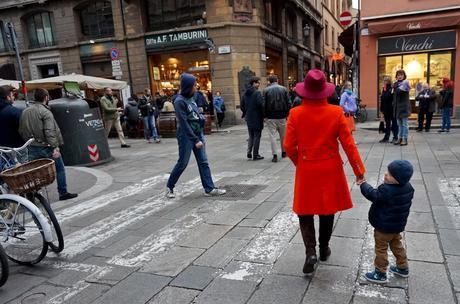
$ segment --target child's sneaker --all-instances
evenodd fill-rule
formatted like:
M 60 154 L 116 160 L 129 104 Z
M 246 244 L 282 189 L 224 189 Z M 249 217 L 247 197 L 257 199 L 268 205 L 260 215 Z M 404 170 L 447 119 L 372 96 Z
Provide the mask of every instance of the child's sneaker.
M 404 269 L 399 268 L 396 266 L 390 266 L 390 267 L 389 271 L 394 274 L 404 278 L 407 278 L 409 276 L 409 272 L 408 268 Z
M 372 272 L 366 273 L 365 276 L 366 279 L 371 282 L 379 284 L 382 284 L 387 282 L 387 277 L 386 273 L 383 273 L 376 269 Z

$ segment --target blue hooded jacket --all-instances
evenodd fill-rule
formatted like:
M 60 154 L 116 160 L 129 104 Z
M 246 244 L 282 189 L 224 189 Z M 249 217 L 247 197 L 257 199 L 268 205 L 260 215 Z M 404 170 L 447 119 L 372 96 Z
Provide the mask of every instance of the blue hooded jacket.
M 183 73 L 181 76 L 181 92 L 174 100 L 174 105 L 176 118 L 178 125 L 176 133 L 178 137 L 181 136 L 185 136 L 194 143 L 200 142 L 199 136 L 203 131 L 205 119 L 203 115 L 199 113 L 198 108 L 194 100 L 192 91 L 197 79 L 192 74 Z

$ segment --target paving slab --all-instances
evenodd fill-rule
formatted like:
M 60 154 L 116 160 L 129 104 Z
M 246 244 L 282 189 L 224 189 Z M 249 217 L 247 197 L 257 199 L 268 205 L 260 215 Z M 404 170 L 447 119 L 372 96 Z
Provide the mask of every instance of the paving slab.
M 201 255 L 204 251 L 203 249 L 194 248 L 178 247 L 173 247 L 162 255 L 156 258 L 152 261 L 143 266 L 140 271 L 143 272 L 153 273 L 155 274 L 167 276 L 176 276 L 184 269 L 194 261 L 197 257 Z
M 265 202 L 257 207 L 257 208 L 248 215 L 247 214 L 247 218 L 258 219 L 262 219 L 271 220 L 278 212 L 284 205 L 285 204 L 279 203 Z
M 233 226 L 237 224 L 245 218 L 248 214 L 248 212 L 235 212 L 226 210 L 211 217 L 207 219 L 206 218 L 206 223 L 210 224 L 221 225 L 226 225 Z
M 232 226 L 224 225 L 213 225 L 202 223 L 191 231 L 189 235 L 185 239 L 178 242 L 178 245 L 187 247 L 200 248 L 206 249 L 211 247 L 215 243 L 232 228 Z
M 129 235 L 101 250 L 96 252 L 95 256 L 107 257 L 108 258 L 115 256 L 114 255 L 118 254 L 123 251 L 135 244 L 143 240 L 144 238 L 140 236 L 135 236 Z
M 332 236 L 329 244 L 332 252 L 332 253 L 328 260 L 323 264 L 333 265 L 344 266 L 348 267 L 357 266 L 363 242 L 362 239 L 349 238 L 341 237 L 336 237 Z
M 433 214 L 438 228 L 453 229 L 460 230 L 460 207 L 435 206 L 432 206 Z
M 265 227 L 268 223 L 270 221 L 263 219 L 245 219 L 239 223 L 238 226 L 245 227 L 252 227 L 261 228 Z
M 361 238 L 364 236 L 366 228 L 368 222 L 363 220 L 348 219 L 344 218 L 339 218 L 335 227 L 333 231 L 333 235 L 336 236 L 355 238 Z
M 99 298 L 104 294 L 110 289 L 110 287 L 106 285 L 96 284 L 89 284 L 89 286 L 84 289 L 78 293 L 78 294 L 67 299 L 67 297 L 65 301 L 66 304 L 87 304 L 94 303 L 95 300 Z
M 274 266 L 274 272 L 280 274 L 296 276 L 304 276 L 302 271 L 303 265 L 305 261 L 305 248 L 303 244 L 291 243 L 288 247 L 278 259 Z
M 35 276 L 22 274 L 16 274 L 9 277 L 7 282 L 2 286 L 0 294 L 0 303 L 5 303 L 18 297 L 22 295 L 23 293 L 28 291 L 41 284 L 47 280 L 47 278 L 39 276 Z
M 434 303 L 439 304 L 454 304 L 454 297 L 446 271 L 445 265 L 425 262 L 412 261 L 410 264 L 411 270 L 410 268 L 411 273 L 409 279 L 409 303 L 418 304 L 430 304 Z
M 124 304 L 128 303 L 133 304 L 144 304 L 156 294 L 171 281 L 171 278 L 160 276 L 144 273 L 134 273 L 112 288 L 94 303 L 99 304 L 105 303 L 110 304 Z
M 256 288 L 256 282 L 232 280 L 217 278 L 205 289 L 195 301 L 194 303 L 199 304 L 213 304 L 217 303 L 222 304 L 240 304 L 247 303 L 247 301 Z
M 190 289 L 203 290 L 214 278 L 218 273 L 218 269 L 209 267 L 197 266 L 191 266 L 188 267 L 175 278 L 170 284 L 170 286 L 182 287 Z
M 215 244 L 196 260 L 194 262 L 195 265 L 207 266 L 217 268 L 223 268 L 231 261 L 233 257 L 237 255 L 240 250 L 248 243 L 248 240 L 244 240 L 224 237 Z
M 448 256 L 450 255 L 446 256 L 447 265 L 454 288 L 456 292 L 460 292 L 460 256 Z
M 435 262 L 442 263 L 444 259 L 443 258 L 442 253 L 439 247 L 439 243 L 438 238 L 436 234 L 405 232 L 405 237 L 407 248 L 407 253 L 409 260 L 413 260 Z
M 356 289 L 355 294 L 353 298 L 353 304 L 404 304 L 408 303 L 407 295 L 405 290 L 400 288 L 389 288 L 385 286 L 380 286 L 377 284 L 370 284 L 368 285 L 359 285 Z
M 60 286 L 70 287 L 74 285 L 77 282 L 85 278 L 89 275 L 87 272 L 83 272 L 74 270 L 65 270 L 58 275 L 48 280 L 49 283 L 54 284 Z
M 416 232 L 435 233 L 436 231 L 434 225 L 433 216 L 431 212 L 426 213 L 424 212 L 415 212 L 411 211 L 408 220 L 405 231 L 410 232 Z
M 227 238 L 232 238 L 245 240 L 249 240 L 255 237 L 261 230 L 261 228 L 252 227 L 248 227 L 236 226 L 224 236 Z
M 64 291 L 66 288 L 47 284 L 43 284 L 36 287 L 22 295 L 18 298 L 8 303 L 9 304 L 34 304 L 45 303 L 51 299 L 58 294 Z
M 356 272 L 352 269 L 348 267 L 343 267 L 320 264 L 316 270 L 301 304 L 319 303 L 338 304 L 349 303 L 352 298 L 356 275 Z
M 444 253 L 450 255 L 460 255 L 460 230 L 439 229 L 439 232 L 442 245 Z
M 297 277 L 277 275 L 270 275 L 264 279 L 258 288 L 247 303 L 250 304 L 277 304 L 281 303 L 286 304 L 298 304 L 301 300 L 310 281 L 304 277 Z
M 146 304 L 188 304 L 192 302 L 200 293 L 200 291 L 182 288 L 166 286 L 163 290 Z

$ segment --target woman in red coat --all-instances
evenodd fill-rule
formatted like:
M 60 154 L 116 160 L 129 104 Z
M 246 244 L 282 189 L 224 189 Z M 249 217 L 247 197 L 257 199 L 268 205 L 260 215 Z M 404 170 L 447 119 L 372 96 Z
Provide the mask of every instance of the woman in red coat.
M 335 88 L 333 84 L 327 83 L 323 72 L 319 70 L 310 70 L 303 83 L 298 83 L 295 89 L 297 94 L 302 97 L 302 104 L 292 109 L 289 114 L 284 142 L 284 146 L 288 156 L 296 167 L 293 210 L 299 217 L 301 234 L 306 248 L 306 258 L 303 273 L 312 273 L 317 260 L 315 231 L 313 215 L 319 215 L 320 220 L 319 237 L 320 260 L 326 261 L 331 253 L 329 242 L 332 232 L 335 212 L 352 208 L 352 202 L 343 166 L 343 162 L 339 152 L 339 141 L 342 146 L 352 167 L 358 181 L 364 178 L 365 169 L 341 107 L 328 104 L 327 97 L 331 95 Z

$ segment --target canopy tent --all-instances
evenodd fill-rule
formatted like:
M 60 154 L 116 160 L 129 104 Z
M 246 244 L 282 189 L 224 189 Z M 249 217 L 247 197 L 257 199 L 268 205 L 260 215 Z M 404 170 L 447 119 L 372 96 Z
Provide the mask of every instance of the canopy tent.
M 21 82 L 16 80 L 10 80 L 0 79 L 0 86 L 4 86 L 6 85 L 11 87 L 15 89 L 19 89 Z
M 103 89 L 107 87 L 112 88 L 110 89 L 120 90 L 126 87 L 127 83 L 124 81 L 115 80 L 97 77 L 89 76 L 78 74 L 68 74 L 70 75 L 65 75 L 48 78 L 41 79 L 29 81 L 26 82 L 26 86 L 28 90 L 33 90 L 37 88 L 51 89 L 62 88 L 64 82 L 77 82 L 81 89 Z

